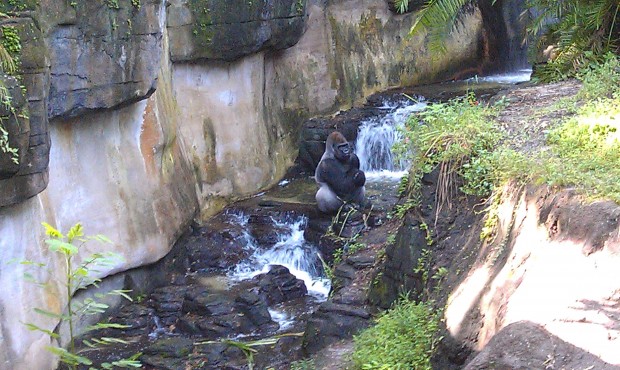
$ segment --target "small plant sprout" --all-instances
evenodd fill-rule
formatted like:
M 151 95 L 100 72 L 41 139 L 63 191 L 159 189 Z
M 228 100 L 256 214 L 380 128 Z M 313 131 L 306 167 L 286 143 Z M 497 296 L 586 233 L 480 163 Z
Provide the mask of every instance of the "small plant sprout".
M 85 365 L 92 369 L 93 361 L 79 352 L 77 342 L 77 322 L 87 316 L 99 315 L 105 312 L 110 306 L 91 297 L 76 301 L 74 295 L 77 291 L 93 287 L 97 288 L 101 280 L 94 276 L 102 268 L 114 266 L 123 259 L 116 253 L 95 253 L 77 263 L 76 258 L 79 254 L 81 248 L 87 243 L 93 241 L 105 244 L 111 244 L 110 240 L 102 235 L 86 236 L 80 223 L 75 224 L 65 235 L 48 223 L 43 223 L 47 237 L 45 241 L 50 251 L 56 253 L 63 263 L 61 272 L 51 271 L 44 264 L 27 260 L 20 263 L 36 268 L 48 270 L 51 276 L 58 275 L 57 281 L 63 289 L 63 296 L 67 303 L 63 312 L 53 312 L 43 308 L 33 308 L 34 312 L 60 321 L 68 326 L 68 338 L 62 338 L 60 333 L 45 329 L 31 323 L 24 324 L 31 330 L 42 332 L 61 343 L 67 343 L 67 348 L 49 346 L 45 348 L 59 357 L 60 361 L 70 369 L 76 369 L 81 365 Z M 136 360 L 138 354 L 130 358 L 101 364 L 101 368 L 106 369 L 119 368 L 134 368 L 141 367 L 140 362 Z M 92 348 L 113 343 L 125 343 L 122 339 L 107 337 L 91 337 L 80 342 L 85 346 Z M 122 329 L 128 326 L 118 324 L 101 322 L 86 327 L 83 334 L 93 333 L 105 329 Z M 116 295 L 131 300 L 128 290 L 113 290 L 105 294 L 94 294 L 95 298 L 101 299 L 106 295 Z M 29 281 L 34 281 L 33 274 L 25 274 L 25 278 Z M 47 284 L 37 284 L 44 289 Z

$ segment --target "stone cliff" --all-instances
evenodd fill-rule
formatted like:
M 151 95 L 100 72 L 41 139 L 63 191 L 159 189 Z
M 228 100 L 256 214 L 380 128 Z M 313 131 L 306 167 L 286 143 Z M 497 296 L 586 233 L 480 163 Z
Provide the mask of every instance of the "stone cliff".
M 6 41 L 8 32 L 16 31 L 20 35 L 19 75 L 1 77 L 11 96 L 16 114 L 0 109 L 11 147 L 17 149 L 17 163 L 0 151 L 0 283 L 4 287 L 0 297 L 0 369 L 47 369 L 54 362 L 43 348 L 50 343 L 46 335 L 27 331 L 22 322 L 31 322 L 53 331 L 58 322 L 32 313 L 35 306 L 61 313 L 64 303 L 56 279 L 60 264 L 45 246 L 41 220 L 65 230 L 80 220 L 89 234 L 103 233 L 115 242 L 111 249 L 124 256 L 126 261 L 102 273 L 102 277 L 152 263 L 164 256 L 192 218 L 204 219 L 234 199 L 246 197 L 277 182 L 296 158 L 301 121 L 311 116 L 353 106 L 370 93 L 393 86 L 425 83 L 446 79 L 484 63 L 485 29 L 479 9 L 467 14 L 447 45 L 450 53 L 431 60 L 423 37 L 406 37 L 414 15 L 394 15 L 385 2 L 365 0 L 328 1 L 310 0 L 229 1 L 161 0 L 113 0 L 107 1 L 27 0 L 0 4 L 0 40 Z M 49 265 L 51 272 L 36 277 L 51 284 L 43 290 L 20 280 L 25 267 L 8 261 L 32 259 Z M 101 251 L 102 245 L 88 245 L 88 253 Z

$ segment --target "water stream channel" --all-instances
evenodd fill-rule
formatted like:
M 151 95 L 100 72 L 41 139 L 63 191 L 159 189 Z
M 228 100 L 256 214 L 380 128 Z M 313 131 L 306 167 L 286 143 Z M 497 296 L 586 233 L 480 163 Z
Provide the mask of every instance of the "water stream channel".
M 323 242 L 322 236 L 331 223 L 331 217 L 319 213 L 314 204 L 315 185 L 311 177 L 286 179 L 273 189 L 232 205 L 203 225 L 195 226 L 179 240 L 168 257 L 155 268 L 160 274 L 166 272 L 166 282 L 149 294 L 121 307 L 111 318 L 112 322 L 129 325 L 129 329 L 113 331 L 108 335 L 121 338 L 129 343 L 100 351 L 101 361 L 108 361 L 143 352 L 141 359 L 145 369 L 247 369 L 247 356 L 237 347 L 224 340 L 249 341 L 287 334 L 273 346 L 260 348 L 254 359 L 258 368 L 286 369 L 291 362 L 300 356 L 301 336 L 296 334 L 305 332 L 307 319 L 328 299 L 332 286 L 321 259 L 331 262 L 333 247 Z M 395 156 L 390 148 L 402 139 L 399 130 L 411 113 L 425 108 L 428 101 L 443 100 L 472 89 L 484 94 L 501 88 L 502 84 L 520 82 L 529 78 L 529 70 L 515 74 L 468 80 L 460 83 L 434 85 L 405 92 L 401 89 L 384 93 L 370 100 L 365 108 L 373 112 L 357 122 L 355 148 L 367 177 L 367 192 L 377 214 L 374 225 L 380 225 L 385 214 L 396 203 L 398 182 L 410 165 L 406 160 Z M 360 266 L 375 263 L 361 259 Z

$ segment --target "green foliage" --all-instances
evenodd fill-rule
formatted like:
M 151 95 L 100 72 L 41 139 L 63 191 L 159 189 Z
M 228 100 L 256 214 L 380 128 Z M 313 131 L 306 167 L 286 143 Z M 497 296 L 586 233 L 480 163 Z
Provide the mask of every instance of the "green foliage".
M 92 361 L 87 357 L 80 354 L 76 347 L 76 337 L 75 326 L 77 322 L 87 316 L 97 315 L 106 311 L 109 306 L 92 298 L 86 298 L 81 301 L 74 300 L 74 292 L 94 286 L 95 288 L 101 280 L 92 276 L 99 268 L 114 266 L 119 260 L 120 256 L 113 253 L 95 253 L 86 258 L 81 263 L 75 264 L 75 258 L 81 249 L 88 241 L 96 241 L 102 243 L 112 243 L 109 239 L 103 235 L 85 236 L 83 228 L 80 223 L 75 224 L 65 235 L 49 224 L 43 223 L 48 239 L 44 240 L 49 250 L 57 254 L 64 262 L 64 271 L 59 282 L 64 289 L 63 295 L 67 303 L 64 313 L 54 312 L 41 308 L 32 309 L 38 314 L 53 318 L 66 323 L 69 329 L 68 348 L 64 348 L 48 346 L 48 350 L 59 357 L 61 361 L 71 369 L 76 369 L 80 365 L 92 365 Z M 84 345 L 90 348 L 115 343 L 125 343 L 122 339 L 107 337 L 97 337 L 82 341 Z M 137 356 L 131 358 L 102 364 L 102 369 L 110 369 L 116 367 L 141 367 L 140 362 L 136 360 Z M 124 325 L 109 323 L 98 323 L 85 328 L 85 333 L 93 332 L 105 329 L 128 327 Z M 39 327 L 31 323 L 25 323 L 28 329 L 42 332 L 55 339 L 60 339 L 59 334 Z M 100 299 L 107 295 L 118 295 L 130 300 L 126 290 L 114 290 L 106 294 L 95 294 L 96 298 Z M 43 270 L 46 265 L 27 260 L 20 262 L 24 265 L 33 266 Z M 26 275 L 27 280 L 32 280 L 32 275 Z M 43 288 L 47 284 L 38 284 Z M 50 271 L 51 276 L 55 274 Z
M 257 347 L 266 346 L 264 345 L 273 346 L 281 339 L 285 337 L 300 337 L 304 335 L 303 331 L 301 333 L 286 333 L 267 338 L 251 341 L 242 342 L 229 339 L 225 339 L 213 341 L 206 341 L 194 343 L 194 345 L 203 345 L 220 344 L 222 343 L 240 349 L 246 355 L 246 359 L 248 363 L 248 370 L 254 370 L 254 354 L 258 353 Z
M 598 100 L 588 103 L 581 108 L 579 114 L 566 122 L 560 127 L 549 132 L 549 143 L 552 151 L 541 158 L 545 160 L 541 175 L 543 181 L 556 186 L 573 186 L 592 198 L 609 198 L 620 203 L 620 184 L 618 180 L 620 173 L 620 144 L 618 130 L 620 119 L 620 96 L 613 99 Z
M 449 183 L 454 181 L 452 175 L 458 174 L 463 182 L 460 190 L 467 194 L 487 196 L 510 179 L 519 185 L 530 182 L 545 183 L 555 186 L 572 186 L 591 198 L 606 198 L 620 202 L 620 184 L 617 180 L 620 175 L 620 63 L 617 56 L 606 53 L 603 64 L 591 64 L 577 72 L 584 85 L 573 101 L 563 103 L 571 115 L 547 134 L 548 150 L 537 153 L 518 152 L 506 146 L 493 118 L 498 107 L 486 107 L 476 103 L 472 96 L 458 99 L 445 103 L 430 105 L 428 110 L 411 117 L 404 132 L 412 147 L 410 151 L 413 155 L 410 175 L 409 190 L 410 202 L 418 197 L 422 175 L 440 166 L 438 193 L 439 203 L 451 187 Z M 491 214 L 487 219 L 488 225 L 483 230 L 481 238 L 486 239 L 491 236 L 496 217 Z
M 577 96 L 578 99 L 593 100 L 600 98 L 611 98 L 620 96 L 620 61 L 616 55 L 612 53 L 605 53 L 601 59 L 601 63 L 595 63 L 589 64 L 577 72 L 577 78 L 581 80 L 583 84 Z
M 578 70 L 591 63 L 601 61 L 601 56 L 610 51 L 618 51 L 619 34 L 618 16 L 620 9 L 620 3 L 616 0 L 567 0 L 563 1 L 547 0 L 527 0 L 526 7 L 538 9 L 537 16 L 531 22 L 528 28 L 528 34 L 535 36 L 543 34 L 539 41 L 539 45 L 554 45 L 558 49 L 554 51 L 555 56 L 551 62 L 535 71 L 535 76 L 543 81 L 557 80 L 575 76 Z
M 426 4 L 421 9 L 417 18 L 410 31 L 410 35 L 419 34 L 425 31 L 428 33 L 429 48 L 432 54 L 445 53 L 446 49 L 444 40 L 452 31 L 456 26 L 459 15 L 464 7 L 468 4 L 472 3 L 472 0 L 428 0 Z
M 4 72 L 12 75 L 16 73 L 19 67 L 19 57 L 22 49 L 21 40 L 17 29 L 12 26 L 2 26 L 0 29 L 0 72 Z
M 398 13 L 402 14 L 408 11 L 409 9 L 409 0 L 392 0 L 395 8 Z
M 317 368 L 313 359 L 304 359 L 302 360 L 295 361 L 290 364 L 290 370 L 314 370 Z
M 490 107 L 479 104 L 474 95 L 470 94 L 444 103 L 430 104 L 425 111 L 418 112 L 409 119 L 404 130 L 413 154 L 411 170 L 409 176 L 409 193 L 411 199 L 416 199 L 422 176 L 440 166 L 440 183 L 437 188 L 440 201 L 446 201 L 453 184 L 455 175 L 460 174 L 464 180 L 461 190 L 468 194 L 487 195 L 492 191 L 494 174 L 488 156 L 497 146 L 501 138 L 501 133 L 495 126 L 492 119 L 497 113 L 496 107 Z
M 416 303 L 401 299 L 392 309 L 378 318 L 375 325 L 365 330 L 354 338 L 354 346 L 353 361 L 356 369 L 380 370 L 431 369 L 431 358 L 434 353 L 440 339 L 438 335 L 441 313 L 433 308 L 429 303 Z
M 527 34 L 538 39 L 538 43 L 532 43 L 534 48 L 540 48 L 547 45 L 555 45 L 554 56 L 551 62 L 543 65 L 535 70 L 535 78 L 544 82 L 560 80 L 575 76 L 576 72 L 588 64 L 601 61 L 601 56 L 607 52 L 620 50 L 620 26 L 617 18 L 620 13 L 620 3 L 616 0 L 527 0 L 525 8 L 536 9 L 536 17 L 529 19 Z M 428 0 L 420 12 L 409 34 L 418 34 L 424 31 L 428 32 L 429 47 L 432 53 L 442 53 L 446 52 L 444 40 L 452 31 L 457 23 L 459 15 L 473 0 Z M 407 0 L 394 0 L 398 10 L 405 4 Z

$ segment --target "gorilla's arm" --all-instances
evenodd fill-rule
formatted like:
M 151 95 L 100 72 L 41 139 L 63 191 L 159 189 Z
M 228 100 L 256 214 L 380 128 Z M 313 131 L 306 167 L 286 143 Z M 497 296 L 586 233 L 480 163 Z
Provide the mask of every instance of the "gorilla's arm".
M 317 181 L 326 183 L 340 198 L 346 198 L 354 192 L 356 188 L 361 186 L 356 184 L 360 181 L 359 175 L 355 176 L 357 172 L 362 174 L 360 175 L 363 176 L 363 172 L 356 170 L 350 170 L 347 172 L 347 166 L 342 165 L 337 159 L 325 159 L 320 162 L 317 173 Z
M 354 153 L 350 156 L 349 164 L 352 168 L 357 169 L 359 170 L 360 166 L 360 162 L 358 156 Z

